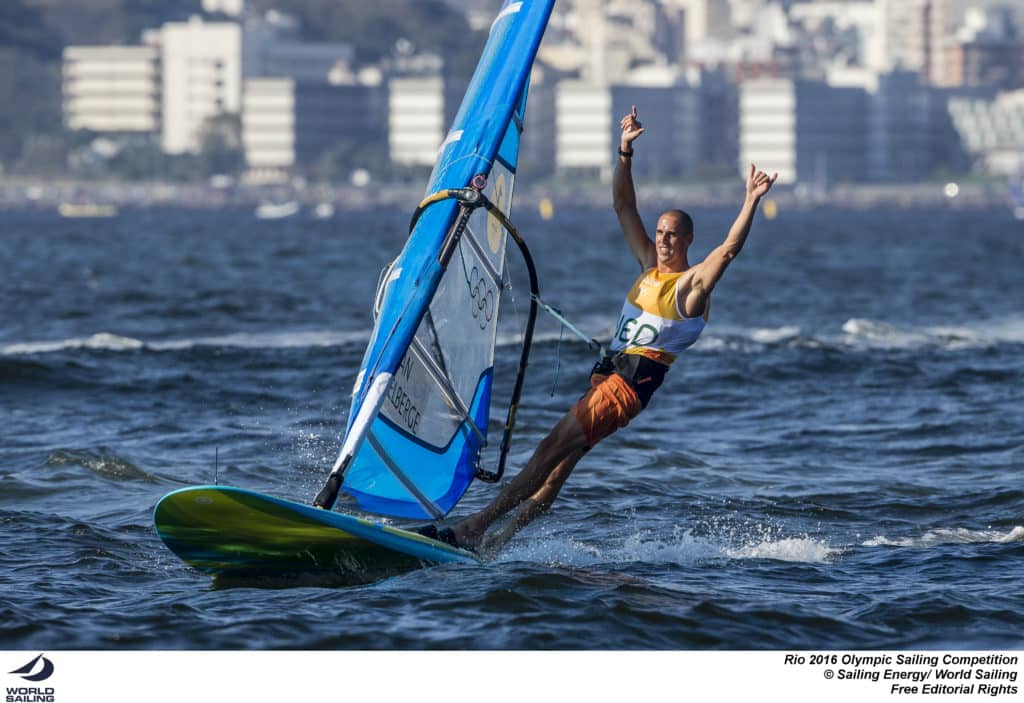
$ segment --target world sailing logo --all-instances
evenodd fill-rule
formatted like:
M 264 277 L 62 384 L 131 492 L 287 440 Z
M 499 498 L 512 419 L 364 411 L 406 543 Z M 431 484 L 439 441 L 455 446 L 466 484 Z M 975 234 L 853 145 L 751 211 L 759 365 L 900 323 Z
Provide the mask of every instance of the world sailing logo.
M 44 688 L 32 687 L 13 687 L 7 686 L 5 703 L 54 703 L 56 699 L 55 694 L 55 689 L 51 687 Z M 26 681 L 35 682 L 46 681 L 54 672 L 54 664 L 41 653 L 27 664 L 7 673 L 19 676 Z
M 27 664 L 8 673 L 20 675 L 23 680 L 34 682 L 39 682 L 48 679 L 54 672 L 54 664 L 41 653 Z M 42 660 L 42 668 L 36 673 L 31 673 L 36 666 Z

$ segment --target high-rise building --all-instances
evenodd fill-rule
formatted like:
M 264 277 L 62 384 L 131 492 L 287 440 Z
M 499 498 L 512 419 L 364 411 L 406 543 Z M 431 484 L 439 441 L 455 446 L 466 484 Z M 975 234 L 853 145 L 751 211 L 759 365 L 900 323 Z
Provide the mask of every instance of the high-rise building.
M 872 60 L 866 64 L 877 71 L 901 70 L 925 73 L 930 59 L 930 21 L 932 0 L 875 0 L 878 26 L 875 38 L 875 49 Z
M 164 24 L 160 35 L 163 71 L 163 151 L 173 154 L 199 151 L 202 128 L 207 120 L 225 114 L 238 114 L 241 109 L 242 85 L 241 54 L 242 32 L 239 24 L 231 22 L 206 23 L 194 16 L 189 22 Z
M 970 159 L 978 170 L 1006 175 L 1018 175 L 1024 167 L 1024 90 L 999 93 L 994 98 L 965 94 L 949 96 L 948 108 L 956 130 Z
M 528 173 L 531 179 L 550 175 L 554 172 L 556 164 L 556 135 L 555 106 L 556 82 L 550 72 L 536 63 L 532 70 L 520 149 L 519 162 L 519 173 Z
M 633 164 L 633 173 L 639 176 L 664 181 L 678 181 L 694 173 L 702 158 L 702 141 L 701 137 L 702 113 L 699 87 L 691 85 L 677 69 L 667 67 L 651 68 L 635 71 L 626 78 L 628 82 L 612 86 L 611 98 L 610 130 L 605 149 L 605 159 L 614 164 L 621 134 L 619 120 L 636 104 L 645 132 L 637 143 L 640 151 Z
M 604 180 L 610 179 L 612 160 L 609 136 L 612 130 L 611 89 L 607 85 L 565 79 L 557 85 L 555 97 L 555 162 L 558 171 L 563 174 L 570 171 L 598 177 Z
M 63 53 L 63 109 L 65 126 L 71 130 L 89 130 L 100 133 L 158 133 L 161 127 L 161 77 L 159 48 L 150 46 L 68 46 Z
M 440 75 L 392 77 L 388 82 L 388 139 L 390 160 L 394 163 L 407 166 L 431 166 L 435 161 L 443 138 L 445 127 L 445 99 L 444 82 Z
M 296 161 L 295 114 L 296 110 L 295 81 L 283 78 L 252 78 L 245 81 L 242 117 L 242 139 L 246 165 L 251 169 L 283 170 L 292 168 Z
M 778 171 L 780 184 L 800 182 L 822 187 L 839 182 L 855 182 L 864 180 L 866 173 L 865 145 L 866 133 L 866 94 L 863 89 L 831 86 L 824 82 L 782 79 L 746 80 L 740 87 L 739 110 L 740 138 L 739 170 L 745 175 L 751 161 L 770 171 Z
M 693 45 L 711 38 L 727 38 L 732 32 L 731 12 L 729 4 L 726 0 L 670 0 L 670 4 L 681 7 L 684 11 L 685 37 L 688 45 Z
M 935 118 L 940 114 L 935 105 L 941 98 L 938 92 L 923 84 L 918 73 L 907 71 L 895 71 L 887 73 L 871 75 L 867 86 L 866 178 L 872 181 L 912 181 L 926 178 L 931 175 L 941 158 L 935 147 L 938 125 Z
M 930 22 L 929 33 L 930 63 L 928 69 L 929 80 L 936 85 L 953 87 L 961 85 L 958 81 L 961 77 L 956 73 L 958 65 L 965 59 L 954 56 L 951 60 L 950 52 L 958 53 L 957 45 L 970 39 L 955 36 L 962 30 L 971 31 L 972 20 L 968 20 L 968 14 L 972 13 L 977 17 L 979 12 L 984 15 L 988 9 L 1005 9 L 1011 22 L 1015 28 L 1024 28 L 1024 3 L 1008 0 L 930 0 Z
M 969 9 L 965 15 L 963 25 L 952 38 L 947 39 L 942 55 L 942 85 L 958 87 L 987 87 L 1001 89 L 1015 89 L 1024 86 L 1024 33 L 1017 30 L 1011 8 L 1006 6 L 984 9 Z
M 296 166 L 309 166 L 344 140 L 374 143 L 383 143 L 385 136 L 384 92 L 381 86 L 351 85 L 333 85 L 325 81 L 300 81 L 289 78 L 253 78 L 246 80 L 242 118 L 242 137 L 247 165 L 250 169 L 289 170 Z M 359 125 L 357 130 L 345 128 L 351 125 Z

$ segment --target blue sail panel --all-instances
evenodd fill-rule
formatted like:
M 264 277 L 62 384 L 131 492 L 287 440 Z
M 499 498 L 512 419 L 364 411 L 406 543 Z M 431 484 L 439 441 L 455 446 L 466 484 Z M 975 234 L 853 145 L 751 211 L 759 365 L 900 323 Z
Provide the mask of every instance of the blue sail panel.
M 525 112 L 529 81 L 523 87 L 522 93 L 512 119 L 506 128 L 505 134 L 498 149 L 497 160 L 509 170 L 514 173 L 516 169 L 521 139 L 521 130 Z
M 348 473 L 346 490 L 355 498 L 362 509 L 371 512 L 401 517 L 430 519 L 438 517 L 424 509 L 422 502 L 424 498 L 434 504 L 441 514 L 446 514 L 459 500 L 475 475 L 477 457 L 482 446 L 481 440 L 471 429 L 468 422 L 463 422 L 446 447 L 436 447 L 425 443 L 385 418 L 378 415 L 370 429 L 372 439 L 357 455 Z M 493 378 L 489 369 L 480 379 L 470 414 L 477 426 L 486 430 Z M 401 474 L 401 478 L 392 471 L 380 471 L 392 463 Z M 411 482 L 420 493 L 420 497 L 415 496 L 406 482 Z

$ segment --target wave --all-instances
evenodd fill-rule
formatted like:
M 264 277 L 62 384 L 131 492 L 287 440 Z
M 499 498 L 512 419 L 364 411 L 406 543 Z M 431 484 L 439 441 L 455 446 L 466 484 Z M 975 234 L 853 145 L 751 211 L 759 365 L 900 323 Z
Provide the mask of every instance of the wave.
M 850 318 L 840 325 L 837 332 L 808 332 L 797 326 L 743 328 L 720 325 L 710 327 L 693 348 L 696 353 L 724 350 L 754 353 L 772 348 L 813 348 L 840 351 L 911 351 L 919 349 L 957 350 L 990 348 L 1001 344 L 1024 344 L 1024 318 L 986 321 L 967 326 L 899 326 L 886 322 L 861 318 Z M 27 356 L 74 350 L 129 352 L 144 350 L 161 352 L 206 348 L 276 349 L 332 347 L 366 344 L 370 338 L 370 329 L 341 331 L 331 330 L 276 331 L 257 333 L 240 332 L 225 335 L 150 341 L 104 332 L 87 337 L 50 341 L 12 343 L 0 347 L 0 356 Z M 533 342 L 540 344 L 558 343 L 583 346 L 584 342 L 568 331 L 555 328 L 536 331 Z M 604 318 L 590 317 L 579 321 L 579 329 L 607 345 L 612 330 Z M 501 330 L 497 336 L 497 347 L 514 347 L 521 344 L 522 336 L 520 330 Z
M 318 331 L 251 333 L 236 333 L 227 335 L 154 341 L 145 341 L 104 332 L 85 338 L 74 338 L 52 342 L 30 342 L 10 344 L 0 347 L 0 356 L 25 356 L 46 354 L 71 350 L 79 350 L 123 352 L 145 350 L 161 352 L 186 350 L 200 348 L 280 349 L 293 348 L 336 347 L 368 342 L 371 333 L 367 330 L 342 332 L 336 331 Z
M 824 563 L 842 552 L 842 549 L 831 546 L 828 542 L 808 537 L 787 538 L 776 541 L 767 541 L 757 544 L 747 545 L 736 549 L 728 550 L 729 555 L 738 559 L 769 559 L 778 561 L 812 563 Z
M 1013 317 L 999 320 L 980 321 L 971 325 L 949 326 L 925 326 L 917 327 L 899 326 L 879 321 L 852 317 L 842 325 L 843 342 L 850 345 L 885 350 L 912 350 L 926 348 L 936 348 L 952 350 L 987 348 L 1007 344 L 1024 344 L 1024 318 Z
M 47 465 L 52 467 L 75 466 L 80 466 L 106 478 L 118 480 L 142 480 L 156 483 L 157 478 L 125 459 L 110 453 L 102 449 L 98 451 L 89 450 L 57 449 L 51 453 L 47 460 Z
M 633 562 L 688 565 L 725 559 L 740 560 L 754 559 L 813 564 L 829 563 L 844 553 L 849 547 L 835 545 L 826 539 L 808 535 L 782 536 L 769 529 L 761 537 L 750 537 L 738 544 L 716 535 L 696 535 L 690 530 L 676 530 L 671 537 L 663 537 L 644 531 L 624 535 L 620 541 L 601 544 L 590 543 L 568 538 L 561 534 L 546 534 L 526 540 L 517 540 L 506 547 L 497 558 L 498 562 L 519 561 L 533 561 L 565 566 L 582 567 L 611 563 Z M 957 528 L 930 530 L 920 537 L 892 538 L 877 536 L 862 543 L 866 547 L 901 547 L 924 548 L 943 545 L 974 544 L 1007 544 L 1024 542 L 1024 526 L 1017 526 L 1006 532 Z
M 626 534 L 619 543 L 592 544 L 566 538 L 562 535 L 545 535 L 526 542 L 514 542 L 499 555 L 498 561 L 538 561 L 569 566 L 589 566 L 602 563 L 616 563 L 627 562 L 691 564 L 724 559 L 764 559 L 789 562 L 814 563 L 825 563 L 842 553 L 843 549 L 833 546 L 824 540 L 806 535 L 789 537 L 774 536 L 770 533 L 738 544 L 730 544 L 714 535 L 703 536 L 694 534 L 691 530 L 676 529 L 669 538 L 643 531 Z
M 53 342 L 31 342 L 10 344 L 0 348 L 0 355 L 26 355 L 43 354 L 61 351 L 80 349 L 118 351 L 132 351 L 141 349 L 146 345 L 140 340 L 104 332 L 85 338 L 75 338 Z
M 903 326 L 881 321 L 862 318 L 850 318 L 840 325 L 838 332 L 823 331 L 805 332 L 802 328 L 790 325 L 773 328 L 746 329 L 723 326 L 709 329 L 694 347 L 694 351 L 714 351 L 725 349 L 746 352 L 753 352 L 775 347 L 831 349 L 837 351 L 891 351 L 938 350 L 951 351 L 989 348 L 1006 344 L 1024 344 L 1024 319 L 1017 318 L 982 322 L 973 325 L 953 326 Z
M 996 543 L 1007 544 L 1011 543 L 1024 542 L 1024 526 L 1015 526 L 1007 533 L 991 530 L 973 530 L 965 528 L 941 528 L 928 531 L 919 537 L 889 538 L 882 536 L 878 536 L 864 542 L 863 546 L 871 547 L 886 546 L 925 548 L 942 545 Z

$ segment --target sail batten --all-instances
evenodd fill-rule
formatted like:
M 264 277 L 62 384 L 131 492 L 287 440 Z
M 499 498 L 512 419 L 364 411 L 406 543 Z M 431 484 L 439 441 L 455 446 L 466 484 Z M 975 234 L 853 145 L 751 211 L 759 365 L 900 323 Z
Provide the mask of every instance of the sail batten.
M 346 437 L 332 477 L 344 476 L 343 488 L 366 510 L 393 516 L 435 518 L 451 510 L 473 479 L 487 440 L 497 323 L 505 271 L 506 230 L 496 216 L 452 199 L 436 201 L 416 220 L 404 249 L 383 277 L 375 301 L 376 321 L 355 386 Z M 475 186 L 505 217 L 510 212 L 530 70 L 555 0 L 506 1 L 493 24 L 484 51 L 456 117 L 441 147 L 425 194 Z
M 414 339 L 413 344 L 410 348 L 430 375 L 452 408 L 461 415 L 466 425 L 480 440 L 482 444 L 486 445 L 486 439 L 483 433 L 476 425 L 466 404 L 452 385 L 443 371 L 436 366 L 436 362 L 423 350 L 422 345 L 418 340 Z
M 473 250 L 482 264 L 493 283 L 499 287 L 503 285 L 503 279 L 501 274 L 491 263 L 485 253 L 483 248 L 475 234 L 468 227 L 463 237 Z M 463 265 L 465 268 L 465 263 L 463 260 Z
M 432 501 L 418 489 L 416 485 L 395 463 L 384 448 L 375 437 L 371 431 L 367 438 L 371 446 L 387 468 L 402 484 L 432 518 L 438 519 L 444 516 L 444 512 Z

